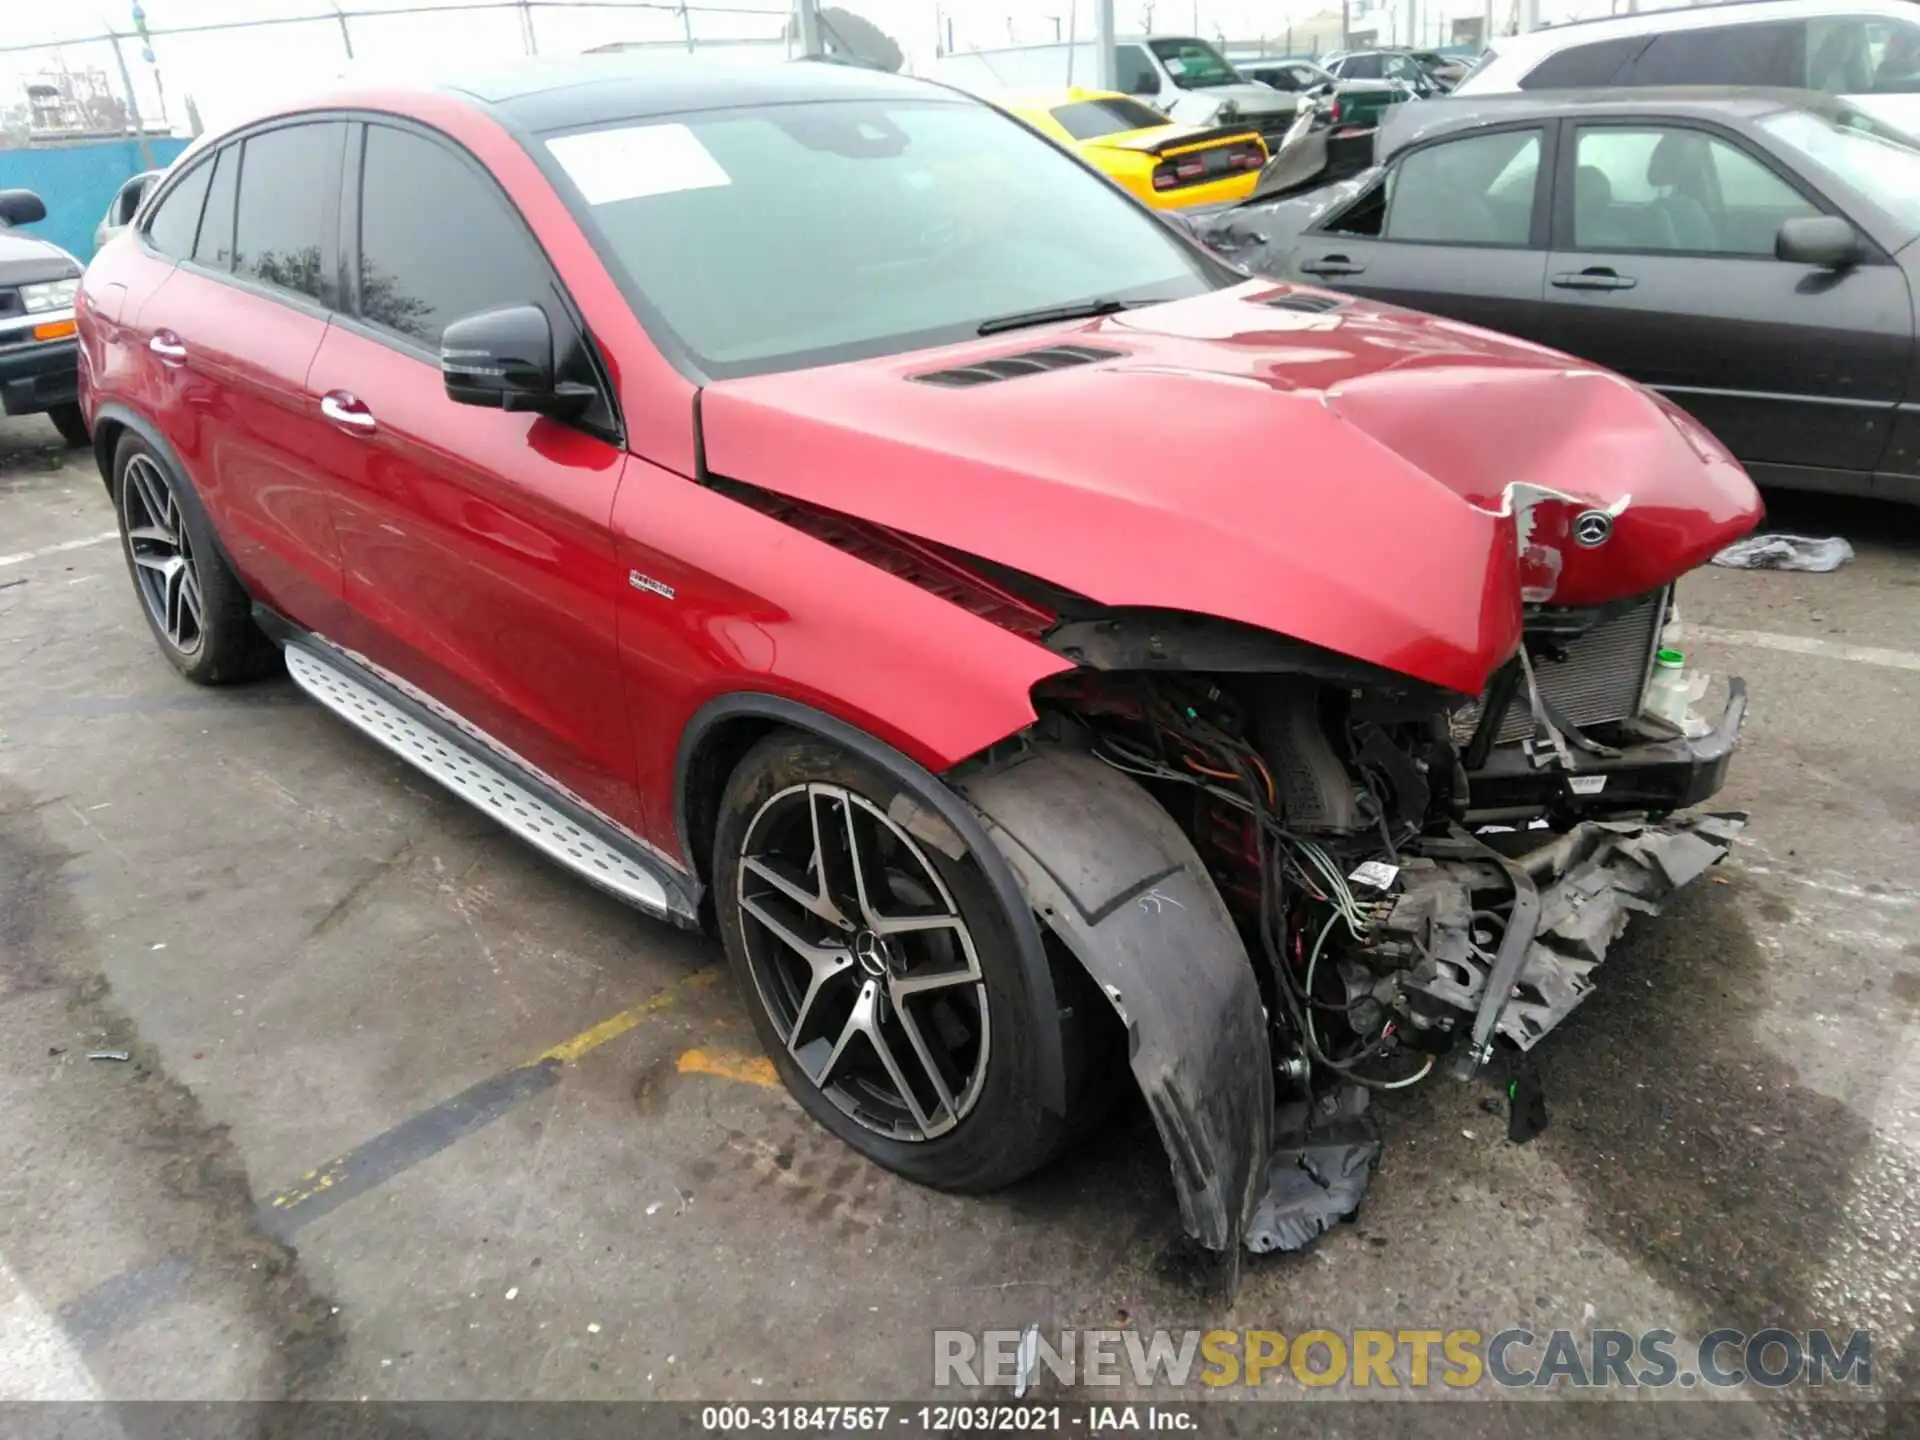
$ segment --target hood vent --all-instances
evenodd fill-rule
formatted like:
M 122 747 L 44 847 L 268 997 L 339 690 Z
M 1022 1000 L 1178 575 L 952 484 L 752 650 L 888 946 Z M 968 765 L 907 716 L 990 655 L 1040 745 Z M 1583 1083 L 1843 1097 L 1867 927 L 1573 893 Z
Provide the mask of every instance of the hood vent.
M 961 367 L 925 373 L 911 377 L 918 382 L 953 388 L 967 388 L 1117 358 L 1122 352 L 1085 346 L 1060 345 L 1002 356 Z
M 1318 295 L 1301 292 L 1294 292 L 1266 302 L 1267 307 L 1317 314 L 1326 313 L 1344 305 L 1348 302 L 1340 297 L 1328 295 Z

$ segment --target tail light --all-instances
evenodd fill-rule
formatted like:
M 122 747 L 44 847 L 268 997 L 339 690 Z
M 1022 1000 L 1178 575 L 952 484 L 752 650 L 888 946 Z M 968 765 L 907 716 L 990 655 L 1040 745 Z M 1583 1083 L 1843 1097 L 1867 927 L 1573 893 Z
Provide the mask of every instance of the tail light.
M 1342 116 L 1341 102 L 1337 96 L 1331 102 L 1328 113 L 1329 123 L 1338 124 Z
M 1266 153 L 1257 141 L 1244 141 L 1204 152 L 1184 155 L 1165 160 L 1156 166 L 1151 178 L 1154 190 L 1163 191 L 1220 177 L 1224 174 L 1260 170 L 1266 162 Z

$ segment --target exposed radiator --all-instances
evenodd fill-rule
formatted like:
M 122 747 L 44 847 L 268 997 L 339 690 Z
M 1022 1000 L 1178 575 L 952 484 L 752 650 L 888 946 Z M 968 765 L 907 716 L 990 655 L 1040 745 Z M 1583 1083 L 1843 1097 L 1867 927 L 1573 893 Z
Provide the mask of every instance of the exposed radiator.
M 1533 671 L 1543 694 L 1570 723 L 1582 727 L 1629 719 L 1638 712 L 1670 591 L 1663 589 L 1647 595 L 1630 608 L 1565 644 L 1566 659 L 1533 661 Z M 1498 744 L 1521 741 L 1533 733 L 1533 721 L 1524 685 L 1516 694 L 1497 732 Z M 1472 736 L 1481 710 L 1478 702 L 1455 713 L 1452 728 L 1457 744 Z

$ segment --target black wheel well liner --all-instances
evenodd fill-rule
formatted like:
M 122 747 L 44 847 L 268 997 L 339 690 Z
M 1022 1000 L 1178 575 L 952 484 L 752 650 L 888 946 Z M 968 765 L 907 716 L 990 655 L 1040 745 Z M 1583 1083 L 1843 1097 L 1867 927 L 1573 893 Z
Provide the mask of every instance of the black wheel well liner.
M 114 458 L 123 434 L 130 431 L 156 452 L 175 474 L 185 480 L 191 501 L 199 509 L 221 559 L 243 592 L 253 598 L 240 571 L 205 506 L 191 472 L 154 422 L 122 404 L 110 401 L 101 405 L 95 416 L 91 443 L 103 483 L 111 496 Z
M 1037 1007 L 1047 1018 L 1056 1015 L 1059 1004 L 1040 925 L 1013 871 L 971 805 L 932 773 L 898 750 L 840 718 L 786 697 L 756 692 L 732 692 L 705 702 L 684 728 L 677 750 L 674 781 L 676 830 L 690 871 L 709 882 L 710 856 L 719 803 L 729 776 L 744 754 L 765 735 L 779 728 L 798 729 L 832 742 L 885 772 L 917 801 L 936 812 L 959 836 L 1004 908 Z M 1065 1064 L 1058 1025 L 1042 1024 L 1033 1027 L 1041 1048 L 1042 1103 L 1057 1114 L 1067 1106 Z

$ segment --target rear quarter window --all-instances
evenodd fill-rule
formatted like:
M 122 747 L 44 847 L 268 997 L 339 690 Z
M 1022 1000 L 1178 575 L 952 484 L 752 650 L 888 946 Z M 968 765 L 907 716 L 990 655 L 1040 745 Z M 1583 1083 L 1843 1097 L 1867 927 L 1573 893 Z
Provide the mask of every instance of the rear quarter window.
M 1806 83 L 1805 23 L 1793 21 L 1721 26 L 1671 31 L 1657 35 L 1617 83 L 1636 85 L 1735 85 L 1797 87 Z
M 1519 81 L 1519 88 L 1526 90 L 1606 87 L 1615 83 L 1616 76 L 1649 45 L 1649 37 L 1639 36 L 1577 45 L 1551 55 Z
M 1166 116 L 1139 102 L 1129 99 L 1114 98 L 1070 103 L 1051 109 L 1051 115 L 1075 140 L 1088 140 L 1111 134 L 1171 124 Z

